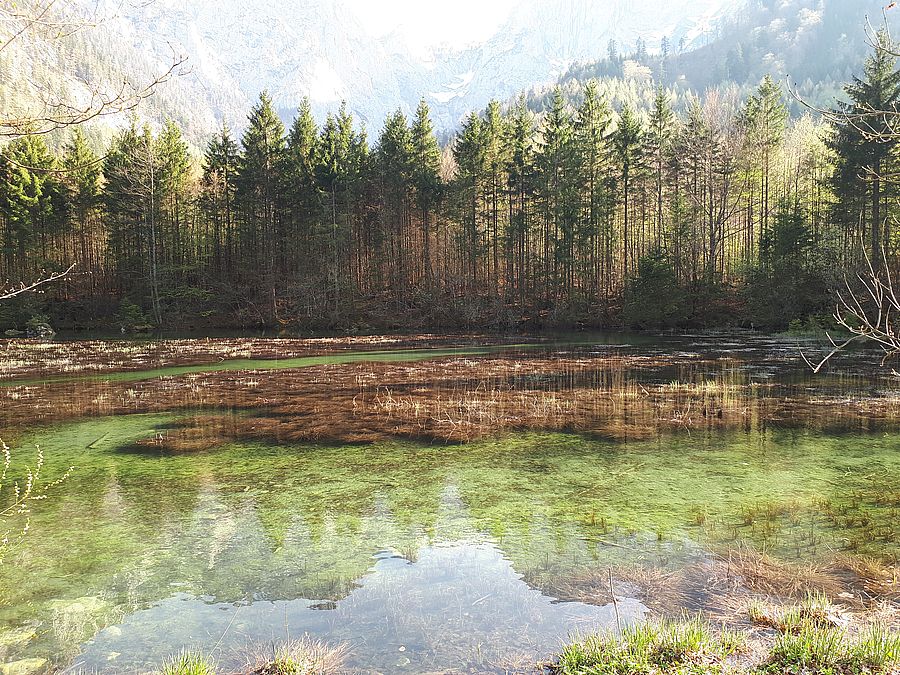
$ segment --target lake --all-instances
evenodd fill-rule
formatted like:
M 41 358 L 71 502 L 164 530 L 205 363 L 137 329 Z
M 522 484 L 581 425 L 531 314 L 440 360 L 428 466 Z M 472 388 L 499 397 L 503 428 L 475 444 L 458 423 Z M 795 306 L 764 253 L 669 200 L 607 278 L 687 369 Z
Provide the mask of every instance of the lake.
M 662 613 L 725 612 L 733 595 L 758 591 L 735 570 L 749 558 L 793 565 L 817 564 L 852 596 L 873 592 L 853 571 L 857 559 L 897 563 L 900 498 L 900 395 L 874 352 L 853 352 L 814 376 L 798 355 L 816 346 L 779 338 L 726 334 L 653 337 L 606 335 L 543 339 L 403 338 L 310 340 L 226 338 L 208 340 L 4 342 L 0 346 L 0 428 L 13 453 L 10 475 L 20 478 L 41 448 L 44 480 L 72 474 L 33 507 L 27 536 L 9 550 L 0 569 L 0 654 L 8 662 L 106 672 L 146 672 L 183 647 L 204 649 L 225 669 L 240 669 L 249 649 L 305 635 L 348 647 L 347 667 L 354 672 L 413 673 L 524 671 L 553 656 L 568 637 Z

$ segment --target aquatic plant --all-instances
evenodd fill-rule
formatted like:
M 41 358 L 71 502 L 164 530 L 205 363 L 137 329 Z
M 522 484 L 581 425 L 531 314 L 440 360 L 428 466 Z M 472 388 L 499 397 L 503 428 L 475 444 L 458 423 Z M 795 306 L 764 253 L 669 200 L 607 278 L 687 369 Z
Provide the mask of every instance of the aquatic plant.
M 802 602 L 788 607 L 781 607 L 756 599 L 752 600 L 748 608 L 749 617 L 753 623 L 777 629 L 782 633 L 798 633 L 808 628 L 824 629 L 844 627 L 848 621 L 840 609 L 832 605 L 825 594 L 820 592 L 810 592 Z
M 896 428 L 900 423 L 900 399 L 888 392 L 872 395 L 871 379 L 860 376 L 817 380 L 815 387 L 776 377 L 762 385 L 732 363 L 696 354 L 616 351 L 558 353 L 549 348 L 517 349 L 499 346 L 382 352 L 348 352 L 353 342 L 321 344 L 250 340 L 244 348 L 242 341 L 190 341 L 197 355 L 179 342 L 113 347 L 62 347 L 61 358 L 61 372 L 106 373 L 85 379 L 53 380 L 60 372 L 45 364 L 47 381 L 7 381 L 0 389 L 0 424 L 36 418 L 54 420 L 93 415 L 198 410 L 242 409 L 253 412 L 231 440 L 370 442 L 399 437 L 464 443 L 516 430 L 563 431 L 616 439 L 652 438 L 664 433 L 697 430 L 766 428 L 770 425 L 833 429 Z M 16 372 L 39 361 L 28 347 L 5 347 Z M 178 438 L 191 432 L 173 430 L 165 439 L 166 450 L 185 451 L 197 446 L 196 438 L 183 443 Z M 752 366 L 778 368 L 781 362 L 760 354 Z M 659 372 L 677 374 L 675 382 L 659 382 Z M 111 363 L 103 361 L 104 348 L 116 355 Z M 433 340 L 408 345 L 436 345 Z M 246 359 L 240 349 L 248 349 L 252 359 Z M 880 535 L 896 537 L 895 530 Z

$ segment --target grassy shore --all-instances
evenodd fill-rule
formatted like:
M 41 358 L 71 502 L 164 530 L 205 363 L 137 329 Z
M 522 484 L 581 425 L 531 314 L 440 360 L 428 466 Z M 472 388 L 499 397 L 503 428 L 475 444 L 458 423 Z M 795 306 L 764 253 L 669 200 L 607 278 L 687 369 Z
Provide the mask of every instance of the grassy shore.
M 752 600 L 747 609 L 748 628 L 740 629 L 709 623 L 698 616 L 681 620 L 656 620 L 629 626 L 619 634 L 612 632 L 586 636 L 567 645 L 548 667 L 551 672 L 562 675 L 895 675 L 900 672 L 900 633 L 872 616 L 852 616 L 829 602 L 825 595 L 811 595 L 797 604 L 779 606 Z

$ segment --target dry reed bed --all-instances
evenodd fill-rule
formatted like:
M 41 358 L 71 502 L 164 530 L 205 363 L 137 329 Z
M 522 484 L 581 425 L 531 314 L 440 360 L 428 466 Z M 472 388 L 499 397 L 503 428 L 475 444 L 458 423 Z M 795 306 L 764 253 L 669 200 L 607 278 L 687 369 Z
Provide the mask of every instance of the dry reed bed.
M 870 557 L 835 554 L 814 562 L 789 562 L 778 559 L 745 545 L 739 545 L 675 570 L 639 565 L 581 570 L 568 578 L 558 578 L 542 584 L 537 579 L 536 584 L 546 592 L 562 600 L 604 605 L 611 602 L 610 576 L 614 593 L 618 596 L 636 597 L 662 617 L 678 618 L 686 611 L 701 613 L 715 622 L 742 628 L 749 627 L 748 609 L 753 604 L 767 604 L 775 608 L 813 596 L 825 597 L 840 606 L 847 615 L 855 617 L 857 626 L 876 622 L 894 630 L 900 628 L 900 567 Z
M 464 442 L 512 430 L 571 431 L 619 439 L 646 437 L 669 431 L 700 429 L 752 429 L 770 426 L 805 427 L 824 430 L 897 428 L 900 417 L 900 397 L 889 394 L 866 396 L 840 380 L 811 389 L 805 385 L 752 382 L 731 363 L 688 355 L 675 357 L 612 354 L 592 357 L 556 357 L 536 354 L 515 359 L 499 357 L 451 358 L 412 362 L 368 362 L 310 367 L 293 370 L 225 371 L 156 378 L 139 382 L 73 381 L 42 385 L 13 385 L 0 388 L 0 426 L 12 426 L 23 420 L 61 420 L 89 416 L 191 410 L 240 410 L 244 415 L 225 421 L 192 419 L 152 440 L 151 446 L 184 451 L 202 449 L 235 437 L 283 441 L 368 442 L 394 437 Z
M 413 336 L 380 336 L 298 339 L 290 338 L 208 338 L 167 340 L 109 340 L 43 341 L 27 339 L 0 339 L 0 380 L 132 372 L 170 367 L 213 364 L 229 360 L 257 359 L 262 360 L 299 358 L 339 354 L 343 352 L 409 349 L 455 348 L 474 346 L 492 346 L 506 344 L 507 340 L 482 336 L 452 336 L 417 335 Z

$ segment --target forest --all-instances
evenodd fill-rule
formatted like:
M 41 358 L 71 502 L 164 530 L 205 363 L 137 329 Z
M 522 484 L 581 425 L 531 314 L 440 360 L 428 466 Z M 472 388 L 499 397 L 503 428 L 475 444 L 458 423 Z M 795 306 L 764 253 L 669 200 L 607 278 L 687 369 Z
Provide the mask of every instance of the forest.
M 0 329 L 20 330 L 37 327 L 149 329 L 157 327 L 288 327 L 311 330 L 627 327 L 642 328 L 737 326 L 779 329 L 828 325 L 834 304 L 832 293 L 855 268 L 894 256 L 896 137 L 890 127 L 900 96 L 896 50 L 886 30 L 873 38 L 872 51 L 833 108 L 791 116 L 789 110 L 803 104 L 770 75 L 747 95 L 727 84 L 684 96 L 665 86 L 626 78 L 635 95 L 614 105 L 606 81 L 591 79 L 572 98 L 557 87 L 539 113 L 524 98 L 469 115 L 449 143 L 438 143 L 424 97 L 411 120 L 399 111 L 388 118 L 375 139 L 343 107 L 318 124 L 307 101 L 286 128 L 266 93 L 261 94 L 240 137 L 225 126 L 196 154 L 174 121 L 156 130 L 133 119 L 105 149 L 94 148 L 79 128 L 57 149 L 40 134 L 22 136 L 3 146 L 0 162 L 0 278 L 12 283 L 75 266 L 65 279 L 41 296 L 24 297 L 1 308 Z

